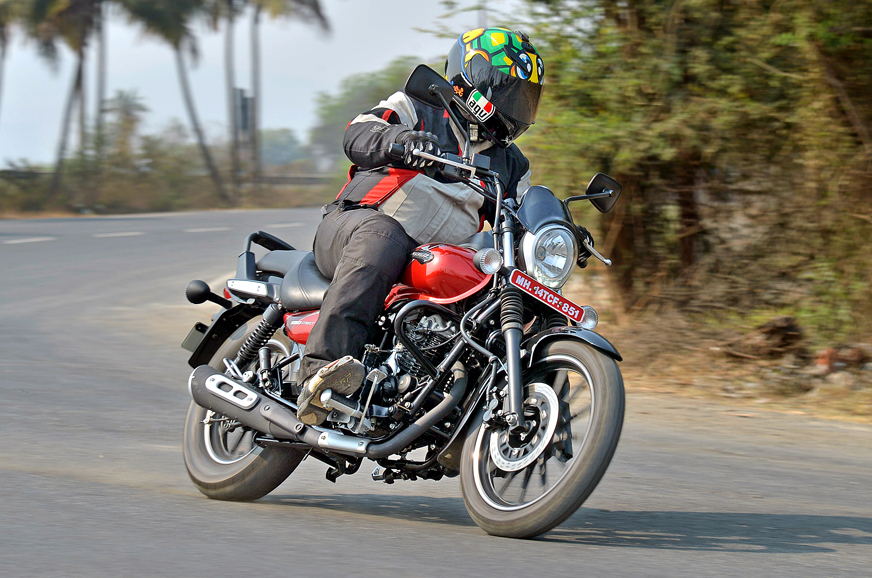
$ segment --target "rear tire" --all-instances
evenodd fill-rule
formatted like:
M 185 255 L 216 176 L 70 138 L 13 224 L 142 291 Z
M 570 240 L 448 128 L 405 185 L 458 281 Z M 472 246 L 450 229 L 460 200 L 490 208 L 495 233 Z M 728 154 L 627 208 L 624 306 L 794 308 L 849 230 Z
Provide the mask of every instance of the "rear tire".
M 523 374 L 525 393 L 525 417 L 534 429 L 524 441 L 503 428 L 485 429 L 481 420 L 470 432 L 463 446 L 460 476 L 464 502 L 473 520 L 489 534 L 508 537 L 529 538 L 547 532 L 570 517 L 591 494 L 604 474 L 616 449 L 622 427 L 625 401 L 622 377 L 615 361 L 586 345 L 576 341 L 554 341 L 544 346 L 536 361 Z M 538 495 L 530 495 L 531 483 L 542 488 Z
M 191 402 L 184 429 L 183 456 L 188 473 L 195 486 L 205 495 L 213 499 L 236 501 L 251 501 L 262 497 L 278 487 L 298 466 L 305 454 L 298 450 L 270 447 L 266 448 L 253 444 L 254 430 L 239 426 L 229 433 L 221 422 L 202 423 L 209 418 L 214 420 L 222 417 Z M 259 324 L 261 316 L 250 320 L 231 335 L 218 350 L 209 363 L 211 367 L 224 371 L 223 359 L 234 357 L 245 340 Z M 284 336 L 277 334 L 271 341 L 272 347 L 277 350 L 289 348 L 289 342 Z

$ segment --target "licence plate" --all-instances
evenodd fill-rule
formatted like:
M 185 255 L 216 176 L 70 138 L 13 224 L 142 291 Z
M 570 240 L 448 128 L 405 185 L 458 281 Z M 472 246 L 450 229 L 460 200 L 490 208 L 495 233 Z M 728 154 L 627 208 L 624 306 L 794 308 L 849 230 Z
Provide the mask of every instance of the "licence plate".
M 197 322 L 191 330 L 180 346 L 184 349 L 193 352 L 195 351 L 204 337 L 208 328 L 205 324 Z
M 580 323 L 584 315 L 584 310 L 579 306 L 547 287 L 541 284 L 519 270 L 514 270 L 509 278 L 509 282 L 516 287 L 560 313 L 573 320 Z

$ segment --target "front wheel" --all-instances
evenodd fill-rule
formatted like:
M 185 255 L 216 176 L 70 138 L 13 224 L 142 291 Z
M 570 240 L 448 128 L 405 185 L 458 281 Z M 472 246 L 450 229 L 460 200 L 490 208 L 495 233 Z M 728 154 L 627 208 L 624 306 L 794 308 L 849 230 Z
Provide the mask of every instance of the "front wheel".
M 255 431 L 191 402 L 188 412 L 184 431 L 183 450 L 185 464 L 191 480 L 202 493 L 213 499 L 240 501 L 256 500 L 278 487 L 294 470 L 306 455 L 302 451 L 280 448 L 262 447 L 254 443 Z M 215 369 L 224 370 L 223 358 L 233 359 L 245 340 L 257 326 L 261 318 L 257 317 L 250 320 L 231 335 L 214 355 L 209 365 Z M 267 345 L 277 358 L 288 355 L 290 342 L 283 336 L 276 335 Z
M 540 356 L 523 375 L 525 397 L 524 412 L 527 429 L 522 435 L 509 431 L 505 426 L 487 428 L 481 422 L 470 433 L 463 447 L 460 476 L 464 501 L 473 520 L 490 535 L 525 538 L 542 534 L 566 520 L 590 495 L 604 474 L 616 449 L 622 427 L 625 401 L 621 374 L 614 360 L 577 341 L 554 341 L 544 347 Z

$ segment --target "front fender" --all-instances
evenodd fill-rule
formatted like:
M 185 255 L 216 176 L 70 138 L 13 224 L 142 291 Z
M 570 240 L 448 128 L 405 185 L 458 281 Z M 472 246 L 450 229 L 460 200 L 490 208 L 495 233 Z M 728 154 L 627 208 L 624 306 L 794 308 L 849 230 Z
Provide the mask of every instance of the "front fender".
M 539 347 L 548 342 L 555 340 L 576 340 L 586 344 L 617 361 L 622 361 L 622 357 L 615 347 L 607 340 L 596 332 L 578 327 L 569 326 L 555 328 L 540 332 L 522 343 L 522 347 L 529 352 L 529 367 L 537 357 L 536 352 Z
M 207 365 L 219 348 L 236 330 L 250 319 L 262 313 L 259 309 L 243 304 L 221 311 L 207 330 L 204 336 L 194 351 L 188 362 L 191 367 L 196 368 L 202 365 Z

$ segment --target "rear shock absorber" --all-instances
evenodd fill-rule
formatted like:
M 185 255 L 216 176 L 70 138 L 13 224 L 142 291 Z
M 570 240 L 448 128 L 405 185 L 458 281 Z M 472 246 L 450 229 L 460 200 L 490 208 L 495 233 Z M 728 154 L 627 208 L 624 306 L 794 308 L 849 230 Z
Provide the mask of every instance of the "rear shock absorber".
M 276 331 L 283 325 L 284 311 L 280 305 L 274 303 L 269 306 L 263 314 L 263 318 L 255 330 L 246 340 L 235 357 L 234 362 L 237 367 L 243 367 L 257 357 L 259 349 L 264 347 Z

